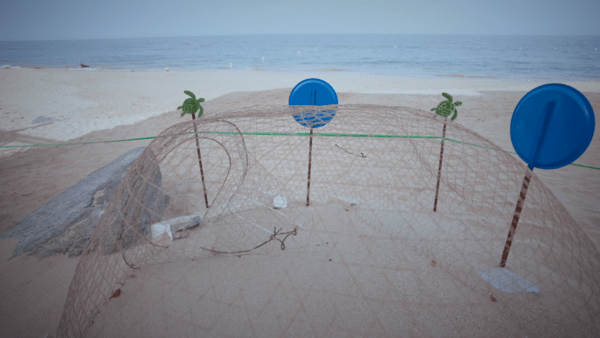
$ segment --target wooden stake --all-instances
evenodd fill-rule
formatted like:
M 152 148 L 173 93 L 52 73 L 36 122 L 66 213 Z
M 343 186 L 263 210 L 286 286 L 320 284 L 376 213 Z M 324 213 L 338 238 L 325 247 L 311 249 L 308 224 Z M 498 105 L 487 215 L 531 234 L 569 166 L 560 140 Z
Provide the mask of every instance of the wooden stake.
M 528 188 L 532 171 L 529 167 L 526 174 L 524 178 L 522 187 L 519 198 L 513 218 L 510 230 L 509 231 L 501 260 L 500 267 L 505 267 L 508 256 L 510 249 L 516 230 Z
M 203 186 L 205 202 L 206 208 L 209 208 L 208 202 L 207 195 L 204 178 L 203 169 L 202 165 L 200 149 L 199 145 L 198 136 L 196 133 L 197 131 L 195 127 L 194 131 L 195 131 L 197 149 L 197 153 L 199 161 L 199 164 L 202 182 Z M 194 121 L 195 119 L 195 114 L 192 114 L 192 117 Z M 196 127 L 195 123 L 194 124 Z
M 310 185 L 311 167 L 312 147 L 313 128 L 312 126 L 310 129 L 309 157 L 308 168 L 307 193 L 307 202 L 306 206 L 309 206 Z
M 442 163 L 444 146 L 444 142 L 446 130 L 447 117 L 445 117 L 445 121 L 443 129 L 443 135 L 441 143 L 441 149 L 439 165 L 437 182 L 436 187 L 436 192 L 433 211 L 436 212 L 437 203 L 438 199 L 439 186 L 440 182 L 441 174 Z

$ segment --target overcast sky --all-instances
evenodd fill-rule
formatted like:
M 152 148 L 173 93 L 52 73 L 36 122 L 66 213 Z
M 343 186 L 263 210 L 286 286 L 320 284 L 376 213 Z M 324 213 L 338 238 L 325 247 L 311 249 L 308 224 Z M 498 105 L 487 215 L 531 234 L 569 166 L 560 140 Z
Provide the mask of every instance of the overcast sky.
M 170 0 L 0 0 L 0 41 L 96 39 L 117 38 L 257 34 L 455 34 L 480 35 L 600 35 L 600 0 L 354 0 Z

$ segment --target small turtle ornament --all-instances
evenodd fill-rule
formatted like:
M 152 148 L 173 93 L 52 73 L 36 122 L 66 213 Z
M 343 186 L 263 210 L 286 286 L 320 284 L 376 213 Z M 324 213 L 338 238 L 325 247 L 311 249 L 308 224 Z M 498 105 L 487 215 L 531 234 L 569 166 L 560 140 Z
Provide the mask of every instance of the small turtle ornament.
M 455 107 L 455 106 L 459 106 L 463 103 L 459 101 L 453 103 L 453 99 L 452 96 L 447 93 L 442 93 L 443 96 L 449 100 L 440 102 L 437 108 L 432 108 L 431 111 L 435 111 L 438 115 L 445 117 L 447 117 L 454 113 L 453 118 L 452 116 L 451 120 L 455 120 L 457 116 L 457 111 Z
M 198 116 L 199 119 L 203 114 L 203 107 L 199 104 L 205 101 L 204 97 L 196 100 L 195 96 L 192 92 L 188 91 L 184 91 L 184 93 L 190 96 L 191 98 L 186 99 L 183 104 L 183 105 L 178 107 L 177 109 L 182 109 L 183 113 L 180 115 L 183 116 L 187 113 L 188 114 L 194 114 L 199 111 Z

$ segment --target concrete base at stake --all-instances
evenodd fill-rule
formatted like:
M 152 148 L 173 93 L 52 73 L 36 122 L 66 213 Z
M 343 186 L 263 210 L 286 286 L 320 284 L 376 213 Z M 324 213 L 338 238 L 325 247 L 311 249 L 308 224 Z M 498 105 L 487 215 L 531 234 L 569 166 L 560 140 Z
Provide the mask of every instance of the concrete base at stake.
M 539 288 L 529 281 L 505 268 L 495 268 L 488 271 L 476 270 L 477 273 L 485 280 L 498 290 L 510 293 L 519 293 L 530 292 L 538 294 L 540 293 Z

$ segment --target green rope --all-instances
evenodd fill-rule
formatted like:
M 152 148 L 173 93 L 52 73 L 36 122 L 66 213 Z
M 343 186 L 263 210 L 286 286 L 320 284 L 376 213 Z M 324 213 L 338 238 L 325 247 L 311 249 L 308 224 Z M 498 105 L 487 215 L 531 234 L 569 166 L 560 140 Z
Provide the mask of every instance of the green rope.
M 395 135 L 385 135 L 353 134 L 325 133 L 314 133 L 313 136 L 324 137 L 365 137 L 388 138 L 428 138 L 430 139 L 443 138 L 438 136 L 417 136 Z M 94 142 L 73 143 L 55 144 L 31 145 L 5 146 L 0 146 L 0 148 L 32 147 L 41 146 L 58 146 L 67 145 L 90 144 L 103 143 L 120 142 L 153 139 L 160 136 L 153 136 L 155 137 L 150 137 L 131 139 L 106 141 Z M 265 132 L 243 132 L 244 135 L 275 136 L 310 136 L 310 133 L 287 133 Z M 484 148 L 491 150 L 502 151 L 516 155 L 516 153 L 469 143 L 463 142 L 456 140 L 445 138 L 445 140 L 469 145 Z M 234 132 L 200 132 L 204 134 L 238 134 Z M 572 163 L 570 165 L 583 167 L 600 170 L 600 168 Z M 190 134 L 193 132 L 178 134 L 181 135 Z M 177 135 L 169 135 L 172 136 L 179 136 Z M 161 137 L 167 137 L 166 135 Z

